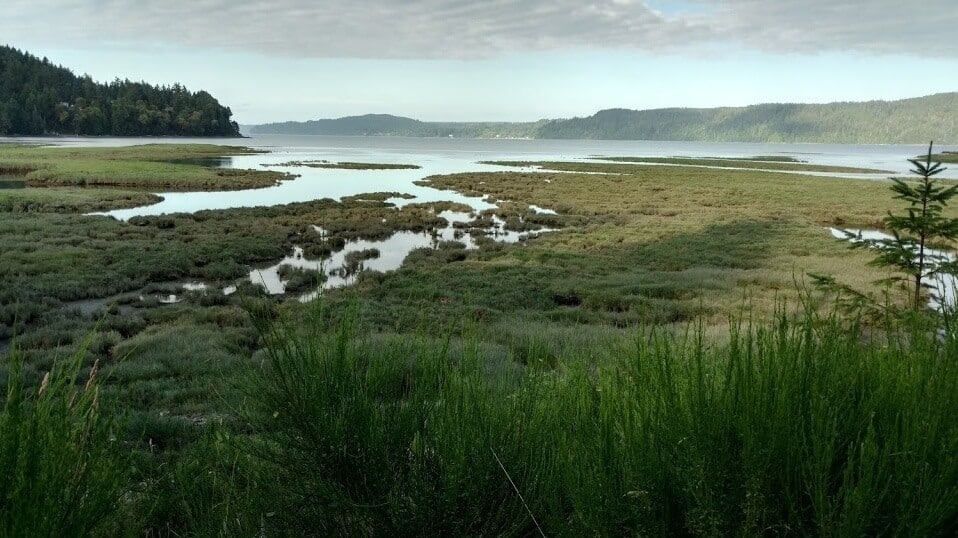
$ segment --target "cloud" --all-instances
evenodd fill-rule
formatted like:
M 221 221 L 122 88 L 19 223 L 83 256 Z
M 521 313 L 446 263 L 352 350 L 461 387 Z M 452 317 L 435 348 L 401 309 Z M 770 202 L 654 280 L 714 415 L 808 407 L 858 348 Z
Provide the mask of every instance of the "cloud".
M 894 0 L 847 1 L 833 0 L 687 0 L 683 1 L 653 0 L 273 0 L 5 0 L 0 5 L 0 37 L 15 45 L 21 41 L 62 46 L 96 46 L 136 43 L 231 50 L 297 57 L 334 58 L 428 58 L 461 59 L 488 57 L 507 53 L 591 48 L 650 51 L 670 51 L 705 47 L 719 43 L 779 52 L 854 51 L 864 53 L 922 55 L 958 58 L 958 41 L 947 37 L 958 22 L 954 0 L 926 0 L 918 4 Z
M 850 51 L 876 55 L 890 54 L 921 57 L 958 58 L 958 41 L 952 36 L 958 24 L 958 4 L 953 0 L 924 0 L 917 2 L 894 0 L 841 1 L 837 0 L 697 0 L 715 10 L 710 17 L 710 29 L 724 41 L 738 42 L 748 48 L 777 52 L 809 53 L 835 51 Z
M 682 35 L 696 30 L 685 21 L 667 21 L 640 2 L 613 0 L 586 2 L 579 0 L 324 0 L 188 0 L 144 1 L 126 0 L 3 0 L 0 10 L 0 36 L 14 40 L 18 38 L 54 39 L 61 43 L 84 43 L 137 41 L 309 57 L 390 58 L 467 58 L 491 56 L 501 53 L 587 47 L 662 49 L 683 44 Z

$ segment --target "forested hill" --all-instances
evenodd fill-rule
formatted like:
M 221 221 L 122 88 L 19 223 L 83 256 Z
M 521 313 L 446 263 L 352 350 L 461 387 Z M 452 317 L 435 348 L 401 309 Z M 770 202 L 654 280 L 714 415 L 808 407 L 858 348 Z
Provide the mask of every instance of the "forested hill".
M 179 85 L 158 87 L 145 83 L 119 79 L 107 84 L 97 83 L 88 76 L 79 77 L 69 70 L 10 47 L 0 45 L 0 135 L 47 135 L 51 134 L 132 136 L 213 136 L 228 137 L 239 136 L 238 125 L 231 120 L 232 112 L 205 91 L 191 92 Z
M 605 139 L 771 142 L 882 143 L 926 143 L 931 139 L 947 144 L 958 144 L 958 93 L 944 93 L 929 96 L 895 101 L 846 102 L 823 104 L 763 104 L 750 106 L 702 109 L 680 108 L 645 110 L 609 109 L 584 118 L 545 120 L 533 123 L 449 123 L 427 122 L 387 115 L 370 115 L 304 122 L 291 122 L 252 126 L 251 133 L 406 136 L 447 136 L 488 138 Z
M 422 137 L 491 138 L 501 137 L 512 138 L 530 138 L 534 136 L 537 128 L 546 122 L 526 123 L 488 122 L 425 122 L 409 118 L 383 114 L 368 114 L 334 119 L 324 119 L 301 122 L 287 122 L 250 126 L 250 132 L 254 134 L 305 134 L 347 136 L 399 136 Z
M 603 110 L 590 117 L 550 121 L 539 129 L 537 136 L 543 138 L 568 138 L 767 142 L 882 143 L 921 143 L 934 140 L 952 144 L 958 142 L 958 93 L 944 93 L 924 97 L 894 101 L 846 102 L 822 104 L 764 104 L 733 108 L 693 109 L 673 108 L 641 111 L 617 109 Z

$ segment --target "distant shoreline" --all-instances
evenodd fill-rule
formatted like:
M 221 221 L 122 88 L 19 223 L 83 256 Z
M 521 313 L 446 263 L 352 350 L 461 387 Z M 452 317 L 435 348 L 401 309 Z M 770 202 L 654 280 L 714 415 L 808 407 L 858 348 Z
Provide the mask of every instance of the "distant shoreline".
M 241 126 L 245 131 L 253 135 L 403 136 L 420 138 L 629 140 L 709 142 L 881 144 L 926 144 L 931 140 L 946 146 L 958 144 L 958 126 L 946 119 L 958 115 L 958 91 L 895 101 L 842 102 L 822 104 L 772 103 L 737 107 L 705 108 L 670 108 L 645 110 L 613 109 L 602 110 L 590 116 L 567 119 L 543 119 L 531 122 L 425 122 L 413 118 L 384 114 L 373 114 L 297 122 L 291 121 Z

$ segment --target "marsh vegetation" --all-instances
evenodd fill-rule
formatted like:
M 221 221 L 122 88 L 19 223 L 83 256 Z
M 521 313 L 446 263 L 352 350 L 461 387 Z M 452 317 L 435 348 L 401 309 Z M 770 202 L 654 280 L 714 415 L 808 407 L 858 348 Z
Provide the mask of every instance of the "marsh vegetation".
M 262 207 L 131 218 L 128 222 L 81 213 L 151 201 L 146 189 L 168 180 L 193 189 L 208 189 L 216 170 L 173 159 L 230 155 L 235 148 L 154 146 L 114 150 L 0 148 L 0 166 L 26 177 L 28 188 L 0 190 L 0 383 L 8 387 L 0 422 L 0 467 L 17 497 L 0 496 L 0 515 L 11 534 L 26 533 L 53 501 L 67 516 L 49 532 L 107 535 L 495 534 L 524 535 L 645 534 L 706 536 L 767 533 L 948 535 L 957 526 L 958 365 L 954 327 L 918 317 L 889 326 L 833 311 L 827 298 L 802 290 L 802 274 L 830 273 L 866 290 L 888 271 L 866 265 L 871 253 L 847 250 L 826 227 L 882 228 L 887 211 L 897 209 L 885 183 L 765 171 L 593 161 L 544 164 L 553 171 L 469 173 L 427 177 L 422 184 L 496 201 L 496 208 L 450 221 L 448 212 L 472 210 L 453 203 L 388 204 L 401 190 Z M 272 296 L 249 281 L 250 271 L 288 257 L 295 247 L 315 259 L 341 252 L 354 272 L 352 287 L 322 290 L 320 299 L 303 305 L 293 298 L 322 287 L 329 276 L 307 267 L 279 265 L 288 294 Z M 395 272 L 357 271 L 389 253 L 346 245 L 447 228 L 462 235 L 413 250 Z M 29 174 L 42 169 L 70 184 L 71 169 L 106 170 L 131 188 L 36 187 Z M 487 236 L 498 221 L 511 231 L 558 230 L 511 244 Z M 70 489 L 85 495 L 47 501 L 22 514 L 10 508 L 49 491 Z M 271 173 L 249 172 L 254 181 L 276 181 Z

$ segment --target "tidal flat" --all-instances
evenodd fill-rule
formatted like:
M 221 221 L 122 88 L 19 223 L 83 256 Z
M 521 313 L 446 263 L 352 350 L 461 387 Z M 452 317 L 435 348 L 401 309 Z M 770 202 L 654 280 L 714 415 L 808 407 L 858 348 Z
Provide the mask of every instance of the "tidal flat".
M 146 531 L 187 533 L 202 525 L 247 534 L 266 524 L 293 530 L 296 496 L 267 475 L 282 476 L 300 492 L 350 491 L 323 500 L 344 513 L 315 523 L 335 533 L 335 520 L 383 530 L 403 520 L 443 533 L 532 532 L 527 512 L 513 499 L 496 458 L 536 493 L 532 504 L 552 534 L 631 531 L 709 535 L 783 524 L 810 531 L 840 516 L 866 530 L 890 532 L 916 521 L 933 532 L 950 514 L 922 512 L 928 498 L 947 505 L 954 497 L 921 469 L 958 469 L 942 450 L 958 436 L 944 421 L 954 407 L 955 371 L 905 370 L 891 363 L 911 351 L 852 338 L 840 322 L 801 325 L 829 308 L 824 299 L 802 293 L 805 273 L 833 274 L 865 290 L 888 273 L 867 264 L 872 255 L 834 240 L 828 227 L 881 228 L 886 213 L 897 208 L 884 181 L 831 178 L 741 167 L 737 161 L 715 169 L 677 161 L 666 167 L 627 161 L 520 161 L 539 168 L 433 175 L 421 179 L 418 186 L 485 200 L 484 210 L 449 201 L 416 201 L 398 183 L 394 190 L 274 205 L 115 219 L 86 213 L 153 203 L 157 188 L 197 191 L 273 185 L 287 176 L 264 170 L 222 170 L 192 162 L 251 152 L 234 146 L 153 146 L 113 149 L 0 147 L 0 170 L 24 178 L 26 187 L 0 191 L 0 383 L 19 375 L 26 387 L 38 387 L 51 367 L 73 356 L 81 379 L 98 370 L 101 407 L 119 419 L 127 493 L 111 524 Z M 853 446 L 856 439 L 871 439 L 889 453 L 909 453 L 913 478 L 894 471 L 896 458 L 880 459 L 876 487 L 849 482 L 859 451 L 821 467 L 799 456 L 786 484 L 759 449 L 780 462 L 798 445 L 800 453 Z M 289 445 L 272 466 L 253 462 L 245 444 L 263 441 L 262 451 L 282 448 L 288 439 L 312 439 L 294 423 L 297 412 L 313 418 L 323 438 L 363 456 L 350 464 L 317 446 Z M 396 271 L 358 271 L 389 254 L 372 248 L 400 233 L 438 238 L 410 251 Z M 922 444 L 918 436 L 874 440 L 866 417 L 889 424 L 905 415 L 906 429 L 930 422 L 943 424 L 939 440 Z M 824 516 L 812 509 L 817 481 L 862 488 Z M 315 261 L 340 256 L 351 269 L 348 286 L 323 288 L 329 266 L 279 262 L 299 254 Z M 855 502 L 893 505 L 886 491 L 919 491 L 912 503 L 870 517 Z M 274 266 L 288 293 L 273 295 L 248 278 L 252 270 Z M 515 234 L 551 230 L 522 241 L 500 242 L 486 237 L 494 222 Z M 803 406 L 804 383 L 812 383 L 828 402 L 812 409 Z M 442 514 L 497 514 L 493 519 L 429 517 L 429 506 L 443 507 Z M 438 234 L 446 228 L 470 236 L 472 249 Z M 750 319 L 758 333 L 729 331 L 730 320 Z M 813 429 L 819 419 L 845 425 L 833 435 Z M 810 349 L 849 360 L 826 363 L 803 355 Z M 211 502 L 210 490 L 237 498 L 233 508 Z M 641 450 L 611 431 L 628 431 L 645 440 Z M 935 351 L 921 347 L 917 365 L 935 364 Z M 764 388 L 784 380 L 788 389 L 780 399 Z M 304 468 L 305 453 L 322 456 L 316 469 Z M 944 388 L 922 414 L 930 386 Z M 791 161 L 767 155 L 758 168 Z M 703 478 L 702 461 L 722 467 Z M 796 496 L 786 503 L 777 496 L 782 487 Z M 305 305 L 296 300 L 311 292 L 318 298 Z M 701 490 L 671 491 L 671 482 Z M 881 397 L 855 399 L 856 389 Z M 590 477 L 574 461 L 590 463 Z M 692 416 L 709 418 L 700 428 Z M 167 305 L 156 297 L 178 296 Z

